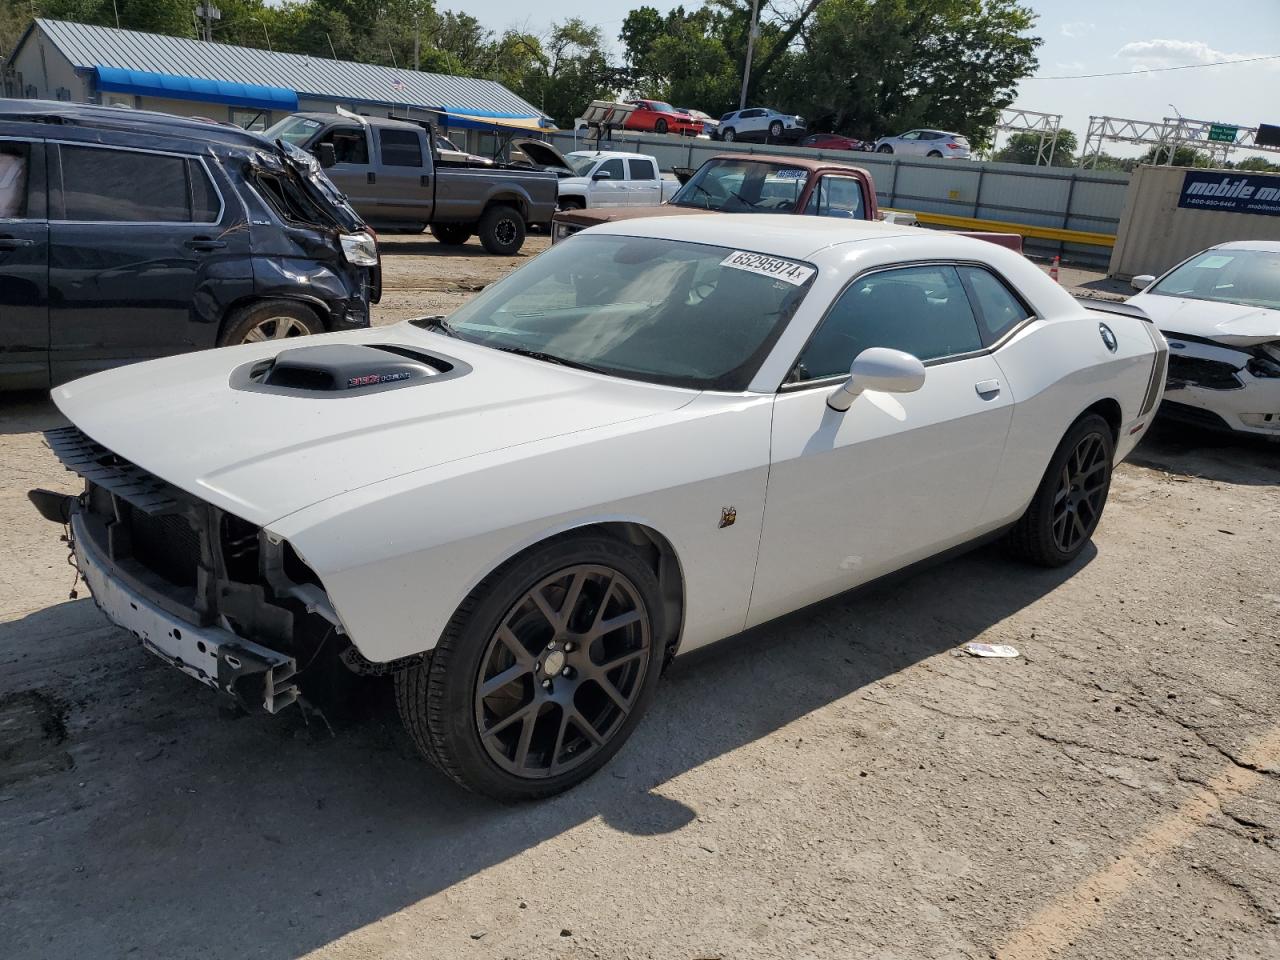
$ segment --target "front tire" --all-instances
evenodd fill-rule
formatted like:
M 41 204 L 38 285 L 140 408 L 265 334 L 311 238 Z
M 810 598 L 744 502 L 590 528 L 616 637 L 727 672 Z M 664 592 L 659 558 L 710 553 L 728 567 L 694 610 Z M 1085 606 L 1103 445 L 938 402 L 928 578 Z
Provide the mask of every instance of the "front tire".
M 783 133 L 783 124 L 779 121 L 773 121 L 769 127 L 769 135 L 775 140 L 781 140 Z
M 585 209 L 586 205 L 584 198 L 567 196 L 563 197 L 558 200 L 558 209 L 562 211 L 580 210 Z
M 893 150 L 892 146 L 888 144 L 883 144 L 876 148 L 876 152 L 884 154 L 892 154 Z
M 668 131 L 668 124 L 665 118 L 659 118 L 655 121 L 654 132 L 658 134 L 666 134 Z
M 1008 544 L 1014 554 L 1024 560 L 1046 567 L 1061 567 L 1075 559 L 1092 537 L 1103 512 L 1109 490 L 1114 454 L 1114 441 L 1110 425 L 1098 414 L 1088 414 L 1073 424 L 1059 445 L 1030 504 L 1009 535 Z
M 249 304 L 238 309 L 228 317 L 217 342 L 219 347 L 272 340 L 282 340 L 317 334 L 324 332 L 324 326 L 314 310 L 300 303 L 283 300 L 268 300 Z
M 728 128 L 722 132 L 721 137 L 724 142 L 734 142 L 736 139 L 736 131 L 732 128 Z
M 501 801 L 531 800 L 562 792 L 591 776 L 615 754 L 632 732 L 652 699 L 660 674 L 665 636 L 661 593 L 655 573 L 627 544 L 604 535 L 566 537 L 533 548 L 483 581 L 459 608 L 428 660 L 396 675 L 396 698 L 402 721 L 423 755 L 465 788 Z
M 472 229 L 466 224 L 432 224 L 431 231 L 436 240 L 442 244 L 449 246 L 462 246 L 472 237 Z
M 479 223 L 479 237 L 486 251 L 492 254 L 510 256 L 516 254 L 522 247 L 526 234 L 526 224 L 519 211 L 511 206 L 500 204 L 487 208 Z

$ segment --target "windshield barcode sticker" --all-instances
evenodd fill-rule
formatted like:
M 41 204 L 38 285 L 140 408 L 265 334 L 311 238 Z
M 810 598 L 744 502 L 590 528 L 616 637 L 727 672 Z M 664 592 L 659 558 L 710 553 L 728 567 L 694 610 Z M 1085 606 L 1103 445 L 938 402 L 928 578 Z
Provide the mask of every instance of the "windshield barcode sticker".
M 796 286 L 806 283 L 815 274 L 815 268 L 789 260 L 743 251 L 735 251 L 723 260 L 720 265 L 761 275 L 780 280 Z

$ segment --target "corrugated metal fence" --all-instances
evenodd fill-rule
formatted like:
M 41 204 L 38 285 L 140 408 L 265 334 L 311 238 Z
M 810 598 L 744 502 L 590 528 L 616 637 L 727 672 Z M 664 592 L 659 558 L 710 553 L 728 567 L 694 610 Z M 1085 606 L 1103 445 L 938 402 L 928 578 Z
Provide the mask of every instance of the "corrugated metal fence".
M 989 162 L 952 161 L 847 151 L 824 151 L 774 145 L 723 143 L 700 139 L 622 134 L 599 145 L 603 149 L 654 154 L 664 172 L 676 167 L 696 168 L 712 155 L 733 152 L 817 156 L 868 168 L 875 180 L 879 204 L 897 209 L 1116 235 L 1131 175 L 1078 169 Z M 1106 266 L 1110 250 L 1100 246 L 1027 239 L 1027 252 L 1052 256 L 1055 252 L 1073 260 Z M 595 147 L 595 141 L 575 140 L 572 132 L 557 132 L 550 139 L 561 152 Z

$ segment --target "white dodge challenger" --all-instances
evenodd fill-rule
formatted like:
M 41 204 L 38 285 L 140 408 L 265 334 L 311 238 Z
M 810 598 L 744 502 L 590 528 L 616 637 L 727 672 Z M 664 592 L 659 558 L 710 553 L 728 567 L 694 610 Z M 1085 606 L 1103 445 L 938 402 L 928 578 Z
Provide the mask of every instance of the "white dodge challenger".
M 277 712 L 336 674 L 394 674 L 400 714 L 422 752 L 463 786 L 504 800 L 550 795 L 586 778 L 615 754 L 640 719 L 670 658 L 937 555 L 999 536 L 1030 562 L 1067 564 L 1089 542 L 1106 500 L 1112 469 L 1136 444 L 1162 395 L 1166 349 L 1160 333 L 1138 315 L 1087 310 L 1020 255 L 980 240 L 882 224 L 759 215 L 641 219 L 599 226 L 558 244 L 450 315 L 328 336 L 199 352 L 100 373 L 54 390 L 54 401 L 74 426 L 49 432 L 51 449 L 87 483 L 79 497 L 32 491 L 42 515 L 70 525 L 77 564 L 103 612 L 171 664 L 249 708 Z

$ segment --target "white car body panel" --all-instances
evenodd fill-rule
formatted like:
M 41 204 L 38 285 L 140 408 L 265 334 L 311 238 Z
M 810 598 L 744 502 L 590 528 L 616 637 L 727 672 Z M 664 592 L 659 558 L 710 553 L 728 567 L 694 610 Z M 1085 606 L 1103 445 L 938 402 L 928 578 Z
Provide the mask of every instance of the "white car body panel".
M 875 150 L 879 150 L 881 146 L 889 146 L 894 154 L 927 157 L 931 152 L 935 152 L 945 159 L 969 159 L 971 150 L 966 139 L 960 135 L 937 130 L 919 128 L 896 136 L 883 137 L 875 142 Z M 948 146 L 958 137 L 960 141 L 955 149 Z
M 1136 442 L 1155 347 L 1142 319 L 1087 312 L 1024 257 L 980 240 L 886 224 L 763 215 L 659 217 L 599 225 L 591 233 L 662 237 L 726 246 L 811 263 L 818 269 L 809 292 L 745 391 L 737 394 L 657 386 L 546 364 L 402 324 L 329 336 L 315 342 L 411 344 L 469 364 L 473 370 L 453 380 L 340 399 L 241 394 L 227 387 L 232 370 L 281 348 L 271 343 L 178 356 L 95 375 L 53 391 L 58 406 L 87 436 L 148 471 L 285 539 L 318 575 L 347 634 L 365 658 L 382 662 L 431 649 L 467 593 L 504 561 L 557 533 L 601 522 L 640 524 L 671 544 L 684 588 L 680 651 L 690 650 L 997 528 L 1025 509 L 1060 438 L 1081 412 L 1100 400 L 1120 406 L 1117 460 Z M 923 260 L 984 263 L 1015 286 L 1037 314 L 997 349 L 930 365 L 924 389 L 909 395 L 866 393 L 843 415 L 825 409 L 825 398 L 839 383 L 778 391 L 833 298 L 864 269 Z M 1097 329 L 1103 321 L 1115 332 L 1118 350 L 1109 353 Z M 984 399 L 974 387 L 998 379 L 997 395 Z
M 1172 365 L 1165 397 L 1173 403 L 1198 408 L 1216 415 L 1233 431 L 1280 438 L 1280 378 L 1255 376 L 1246 366 L 1258 348 L 1280 364 L 1280 311 L 1249 305 L 1161 294 L 1149 292 L 1167 273 L 1127 301 L 1147 314 L 1170 342 L 1171 364 L 1178 357 L 1231 365 L 1240 388 L 1222 389 L 1201 385 L 1177 375 Z M 1211 250 L 1256 250 L 1274 253 L 1280 252 L 1280 241 L 1241 241 L 1215 245 Z

